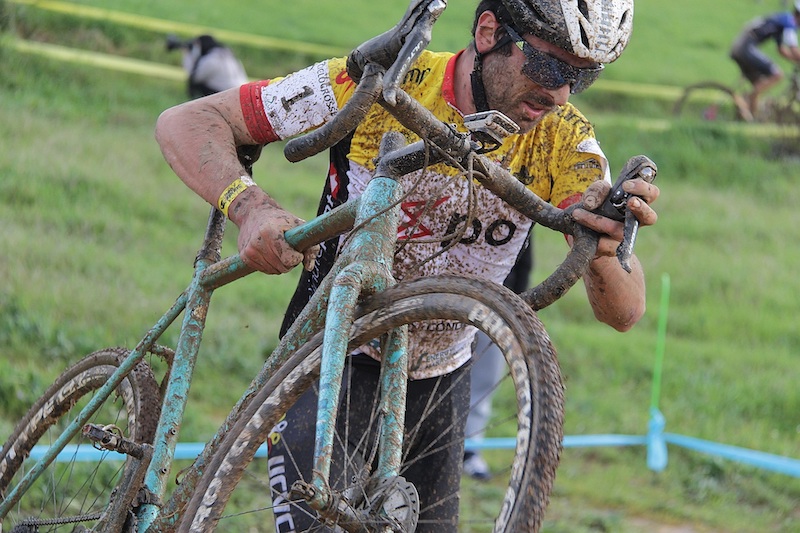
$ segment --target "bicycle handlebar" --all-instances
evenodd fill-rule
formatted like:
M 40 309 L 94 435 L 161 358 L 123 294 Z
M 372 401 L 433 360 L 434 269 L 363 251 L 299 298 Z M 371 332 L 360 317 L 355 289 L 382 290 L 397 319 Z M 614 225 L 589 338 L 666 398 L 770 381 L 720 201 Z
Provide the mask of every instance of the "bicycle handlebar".
M 383 68 L 376 64 L 369 64 L 365 68 L 362 78 L 351 98 L 332 120 L 317 129 L 299 137 L 289 140 L 284 147 L 284 155 L 289 162 L 298 162 L 317 154 L 333 146 L 344 138 L 357 127 L 366 115 L 372 105 L 380 98 L 384 74 Z
M 430 42 L 433 25 L 446 7 L 446 0 L 413 0 L 400 22 L 390 30 L 367 41 L 352 51 L 347 60 L 347 73 L 357 86 L 353 96 L 339 112 L 334 119 L 312 132 L 287 142 L 283 152 L 289 162 L 297 162 L 328 149 L 340 141 L 356 128 L 372 106 L 381 97 L 393 104 L 400 84 L 413 63 Z
M 430 42 L 433 25 L 446 7 L 447 0 L 412 0 L 404 16 L 394 28 L 360 45 L 348 56 L 347 67 L 348 73 L 356 84 L 360 83 L 361 74 L 366 66 L 373 63 L 381 65 L 386 71 L 383 95 L 388 102 L 394 104 L 394 94 L 413 63 Z

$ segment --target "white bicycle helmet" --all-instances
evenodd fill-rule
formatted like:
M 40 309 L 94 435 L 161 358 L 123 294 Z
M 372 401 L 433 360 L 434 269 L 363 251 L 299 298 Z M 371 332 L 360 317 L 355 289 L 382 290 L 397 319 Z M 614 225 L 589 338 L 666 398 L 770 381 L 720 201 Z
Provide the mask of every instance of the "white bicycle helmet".
M 627 44 L 632 31 L 633 13 L 633 0 L 502 0 L 518 31 L 532 34 L 577 56 L 600 63 L 609 63 L 617 59 Z M 800 4 L 800 0 L 796 0 L 795 5 Z
M 795 0 L 794 3 L 794 9 L 796 12 L 800 12 L 800 0 Z

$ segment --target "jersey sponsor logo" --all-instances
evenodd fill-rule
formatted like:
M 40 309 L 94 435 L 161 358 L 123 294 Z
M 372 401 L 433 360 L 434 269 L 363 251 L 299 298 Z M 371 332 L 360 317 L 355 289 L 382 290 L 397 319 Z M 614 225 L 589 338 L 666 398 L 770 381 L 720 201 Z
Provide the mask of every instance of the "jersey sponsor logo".
M 335 81 L 336 85 L 343 86 L 345 91 L 348 91 L 356 85 L 349 75 L 345 69 L 336 76 Z
M 415 67 L 409 70 L 405 76 L 404 83 L 409 83 L 418 85 L 422 83 L 427 76 L 431 72 L 431 68 L 420 69 Z
M 439 366 L 447 367 L 452 366 L 454 360 L 459 350 L 455 346 L 442 351 L 434 353 L 422 353 L 415 361 L 410 364 L 409 369 L 410 373 L 419 372 L 425 372 L 426 369 L 435 368 Z
M 296 530 L 293 518 L 291 514 L 291 507 L 287 499 L 289 489 L 287 479 L 285 475 L 285 459 L 283 455 L 268 458 L 268 467 L 269 481 L 271 492 L 274 518 L 276 531 L 280 533 L 294 533 Z
M 277 532 L 294 533 L 296 530 L 291 512 L 291 507 L 286 498 L 289 488 L 286 476 L 285 459 L 284 455 L 272 455 L 272 446 L 280 442 L 283 430 L 289 425 L 284 415 L 278 423 L 273 427 L 268 436 L 267 442 L 268 448 L 268 473 L 273 503 L 273 512 Z
M 484 223 L 479 218 L 473 218 L 470 222 L 470 226 L 459 240 L 460 244 L 470 245 L 476 243 L 482 235 L 485 242 L 491 246 L 501 246 L 511 241 L 517 230 L 517 225 L 510 220 L 500 219 L 491 222 L 484 227 Z M 446 231 L 446 235 L 452 235 L 462 226 L 468 221 L 468 216 L 457 212 L 452 214 L 448 227 Z M 449 246 L 452 240 L 446 240 L 442 241 L 442 248 Z
M 285 413 L 281 418 L 279 422 L 273 427 L 268 435 L 267 443 L 268 445 L 268 452 L 271 450 L 272 446 L 278 443 L 281 439 L 281 435 L 283 431 L 288 425 L 288 423 L 285 419 L 286 417 Z
M 329 173 L 328 177 L 329 181 L 329 185 L 331 193 L 330 195 L 332 199 L 338 198 L 340 187 L 340 183 L 337 171 L 333 163 L 329 164 Z M 331 208 L 327 206 L 326 207 L 325 211 L 329 211 Z
M 405 216 L 403 221 L 398 228 L 398 238 L 405 239 L 412 239 L 432 236 L 433 232 L 420 221 L 421 215 L 427 213 L 430 208 L 436 208 L 448 200 L 450 196 L 440 198 L 430 207 L 427 202 L 420 201 L 404 202 L 401 205 L 401 210 Z
M 598 160 L 594 158 L 590 158 L 574 165 L 573 167 L 575 170 L 596 169 L 601 169 L 602 167 Z
M 580 142 L 577 147 L 578 152 L 586 153 L 595 155 L 598 157 L 588 159 L 582 163 L 580 163 L 574 167 L 577 170 L 591 169 L 598 168 L 602 170 L 604 180 L 610 183 L 611 181 L 610 169 L 607 163 L 607 159 L 603 151 L 598 142 L 593 136 Z
M 575 112 L 573 107 L 565 110 L 567 108 L 562 108 L 561 114 L 563 119 L 568 123 L 577 128 L 580 135 L 583 136 L 588 137 L 592 135 L 592 125 L 583 116 Z
M 477 218 L 471 218 L 470 225 L 459 239 L 460 244 L 470 245 L 476 243 L 482 235 L 485 242 L 491 246 L 501 246 L 511 241 L 517 230 L 517 224 L 507 219 L 500 219 L 490 222 L 484 228 L 484 222 Z M 404 218 L 398 228 L 398 239 L 415 239 L 433 236 L 434 232 L 420 220 L 423 216 L 448 201 L 450 197 L 446 196 L 438 199 L 432 205 L 425 201 L 411 201 L 402 203 L 401 208 Z M 468 222 L 468 216 L 457 212 L 453 212 L 444 235 L 454 235 L 459 227 Z M 442 247 L 448 247 L 452 239 L 442 240 Z

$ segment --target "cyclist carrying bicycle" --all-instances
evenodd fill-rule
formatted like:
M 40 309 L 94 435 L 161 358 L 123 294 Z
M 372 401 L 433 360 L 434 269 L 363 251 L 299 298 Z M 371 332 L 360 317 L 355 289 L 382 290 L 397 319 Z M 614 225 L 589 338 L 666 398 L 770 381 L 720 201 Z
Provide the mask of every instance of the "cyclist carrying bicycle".
M 735 40 L 729 55 L 738 65 L 743 76 L 751 83 L 753 90 L 748 96 L 747 104 L 750 115 L 749 119 L 757 116 L 759 96 L 782 80 L 784 75 L 778 64 L 762 51 L 759 47 L 770 39 L 776 42 L 780 55 L 796 64 L 800 64 L 800 49 L 798 45 L 797 29 L 800 24 L 800 0 L 794 0 L 792 12 L 782 12 L 754 19 L 747 24 Z
M 543 199 L 562 208 L 582 200 L 588 208 L 598 207 L 610 188 L 610 167 L 587 119 L 568 102 L 570 95 L 585 90 L 626 47 L 632 28 L 633 0 L 481 0 L 477 7 L 469 47 L 455 54 L 423 51 L 400 86 L 442 120 L 463 130 L 463 115 L 496 108 L 520 125 L 520 132 L 507 138 L 490 156 Z M 307 266 L 283 323 L 285 331 L 328 271 L 339 241 L 300 253 L 287 246 L 282 233 L 301 221 L 278 205 L 251 177 L 237 156 L 237 149 L 267 144 L 311 130 L 330 120 L 352 95 L 355 84 L 347 73 L 345 57 L 321 62 L 283 78 L 256 82 L 176 106 L 160 115 L 155 135 L 172 170 L 197 194 L 220 209 L 239 227 L 238 250 L 247 265 L 269 274 L 284 273 L 302 262 Z M 465 274 L 503 283 L 527 237 L 532 222 L 481 186 L 470 192 L 449 167 L 437 165 L 401 179 L 410 195 L 401 204 L 405 218 L 398 229 L 398 238 L 416 244 L 402 247 L 395 258 L 394 275 L 398 280 L 445 273 Z M 468 369 L 473 332 L 429 325 L 409 332 L 410 378 L 406 421 L 414 424 L 431 396 L 445 396 L 450 405 L 441 412 L 439 427 L 426 428 L 429 440 L 450 433 L 454 442 L 463 441 L 463 421 L 469 405 L 469 387 L 432 386 L 433 377 L 454 381 Z M 634 255 L 630 273 L 623 270 L 614 254 L 624 229 L 620 223 L 579 208 L 574 219 L 604 235 L 584 280 L 589 302 L 597 318 L 622 332 L 632 327 L 645 312 L 645 283 L 641 265 Z M 374 106 L 352 135 L 336 146 L 319 210 L 328 210 L 361 193 L 370 178 L 382 133 L 391 130 L 403 132 L 410 142 L 417 139 L 380 106 Z M 427 457 L 402 474 L 418 488 L 421 508 L 418 531 L 426 530 L 427 521 L 449 519 L 456 531 L 458 501 L 426 508 L 437 492 L 459 487 L 463 451 L 449 448 Z M 313 448 L 316 395 L 312 389 L 295 405 L 270 440 L 270 464 L 279 464 L 286 446 Z M 379 352 L 367 345 L 350 358 L 351 383 L 368 411 L 377 386 Z M 630 210 L 643 226 L 655 224 L 657 215 L 650 205 L 660 194 L 656 186 L 637 178 L 627 185 Z M 308 526 L 306 511 L 276 503 L 277 531 L 304 531 Z M 284 462 L 270 483 L 282 499 L 300 470 L 309 473 L 313 465 Z M 456 244 L 430 238 L 452 234 L 466 219 L 475 194 L 477 200 L 475 218 Z M 426 442 L 405 442 L 407 455 L 426 447 Z M 355 427 L 369 423 L 355 416 Z

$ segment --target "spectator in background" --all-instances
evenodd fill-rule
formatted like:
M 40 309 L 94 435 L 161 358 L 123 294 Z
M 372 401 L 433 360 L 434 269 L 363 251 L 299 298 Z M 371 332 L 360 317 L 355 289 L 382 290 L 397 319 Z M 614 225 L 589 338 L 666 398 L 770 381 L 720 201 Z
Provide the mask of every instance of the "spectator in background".
M 166 46 L 169 51 L 180 49 L 183 55 L 183 67 L 188 75 L 188 93 L 190 98 L 194 99 L 216 93 L 230 88 L 239 86 L 249 81 L 243 65 L 230 49 L 210 35 L 202 35 L 190 40 L 182 41 L 174 36 L 168 36 Z
M 732 47 L 730 57 L 736 62 L 745 78 L 752 84 L 753 88 L 747 103 L 750 116 L 743 117 L 751 121 L 757 114 L 758 99 L 761 94 L 782 80 L 783 73 L 779 66 L 758 47 L 771 38 L 776 42 L 780 55 L 796 64 L 800 64 L 800 49 L 798 45 L 797 29 L 800 24 L 800 0 L 794 0 L 792 12 L 777 13 L 750 21 L 739 34 Z
M 482 332 L 478 332 L 473 347 L 473 358 L 471 369 L 470 410 L 466 421 L 465 436 L 469 441 L 476 442 L 482 440 L 492 412 L 492 399 L 498 383 L 506 369 L 504 357 L 498 347 Z M 533 255 L 532 236 L 530 235 L 527 244 L 520 252 L 514 265 L 502 284 L 516 293 L 521 293 L 527 289 L 531 272 L 533 268 Z M 471 446 L 468 441 L 465 445 L 463 472 L 475 479 L 483 481 L 490 479 L 491 473 L 488 465 L 482 456 L 478 447 Z

